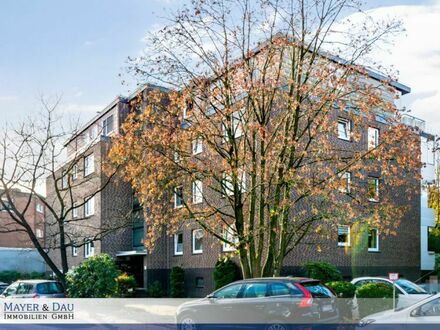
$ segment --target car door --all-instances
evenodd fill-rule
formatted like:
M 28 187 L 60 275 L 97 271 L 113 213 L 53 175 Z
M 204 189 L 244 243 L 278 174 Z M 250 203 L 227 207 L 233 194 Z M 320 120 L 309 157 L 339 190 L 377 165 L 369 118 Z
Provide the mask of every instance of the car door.
M 264 282 L 250 282 L 246 283 L 243 289 L 241 294 L 241 298 L 235 310 L 238 315 L 245 323 L 260 324 L 265 324 L 268 320 L 268 311 L 270 308 L 270 299 L 268 296 L 268 282 L 262 281 Z
M 419 306 L 411 311 L 410 316 L 407 318 L 408 330 L 419 328 L 421 324 L 440 324 L 440 298 L 436 298 Z
M 227 324 L 233 324 L 237 322 L 237 318 L 239 315 L 236 309 L 239 304 L 241 291 L 242 291 L 243 285 L 242 283 L 235 283 L 227 286 L 217 291 L 213 294 L 212 298 L 209 298 L 209 302 L 205 309 L 208 314 L 203 317 L 209 321 L 212 321 L 208 323 Z
M 17 293 L 18 283 L 13 283 L 15 284 L 11 284 L 3 293 L 4 296 L 7 297 L 15 297 L 16 293 Z

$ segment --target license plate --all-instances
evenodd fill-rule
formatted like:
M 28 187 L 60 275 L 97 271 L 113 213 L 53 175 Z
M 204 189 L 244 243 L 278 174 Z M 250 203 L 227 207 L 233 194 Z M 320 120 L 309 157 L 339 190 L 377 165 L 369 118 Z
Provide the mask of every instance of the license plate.
M 328 312 L 333 311 L 333 306 L 331 305 L 323 305 L 322 307 L 322 311 L 324 312 Z

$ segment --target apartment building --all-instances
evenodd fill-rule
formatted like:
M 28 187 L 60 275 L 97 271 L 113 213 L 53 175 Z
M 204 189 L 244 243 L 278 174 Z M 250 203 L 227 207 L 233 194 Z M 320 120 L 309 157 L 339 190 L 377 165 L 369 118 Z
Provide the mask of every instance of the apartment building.
M 21 228 L 12 219 L 7 210 L 9 202 L 4 198 L 5 207 L 0 206 L 0 228 L 7 231 L 11 229 L 11 232 L 0 232 L 0 271 L 5 270 L 14 270 L 22 272 L 33 272 L 31 271 L 43 272 L 45 267 L 43 260 L 36 250 L 27 233 L 22 231 L 13 231 Z M 29 193 L 15 189 L 12 198 L 18 210 L 24 210 L 30 199 L 31 198 L 26 215 L 28 222 L 36 236 L 43 244 L 44 238 L 44 230 L 45 208 L 39 199 L 34 196 L 31 197 Z
M 438 187 L 438 174 L 437 170 L 438 162 L 436 158 L 436 152 L 437 136 L 429 132 L 426 126 L 426 122 L 421 119 L 405 113 L 402 117 L 402 122 L 409 126 L 414 128 L 415 132 L 420 135 L 421 162 L 422 162 L 421 175 L 422 179 L 420 183 L 420 233 L 421 237 L 420 242 L 420 247 L 421 269 L 423 274 L 430 275 L 435 268 L 435 252 L 437 249 L 429 243 L 430 232 L 436 225 L 435 211 L 429 203 L 429 191 L 430 187 Z

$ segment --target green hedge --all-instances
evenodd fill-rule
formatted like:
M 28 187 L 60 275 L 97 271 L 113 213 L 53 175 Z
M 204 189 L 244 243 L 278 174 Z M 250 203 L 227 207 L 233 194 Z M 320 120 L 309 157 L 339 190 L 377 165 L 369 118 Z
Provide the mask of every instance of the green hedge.
M 368 283 L 361 286 L 356 289 L 356 296 L 358 304 L 359 311 L 359 315 L 361 318 L 366 316 L 372 314 L 394 308 L 393 307 L 393 286 L 383 283 Z M 397 304 L 397 292 L 396 294 L 396 306 Z
M 11 283 L 17 280 L 22 279 L 46 279 L 47 277 L 45 273 L 34 272 L 28 273 L 21 273 L 16 271 L 10 270 L 12 271 L 1 271 L 0 274 L 0 282 Z
M 240 279 L 240 272 L 238 267 L 229 257 L 224 259 L 220 259 L 216 262 L 214 271 L 213 276 L 215 284 L 215 290 L 222 287 L 239 279 Z
M 342 277 L 341 272 L 333 265 L 329 263 L 325 262 L 309 262 L 304 265 L 305 271 L 307 277 L 319 280 L 324 283 L 336 281 L 341 281 Z
M 124 273 L 120 275 L 115 279 L 117 284 L 117 295 L 120 297 L 132 297 L 134 293 L 134 289 L 136 288 L 136 281 L 133 275 L 129 275 L 126 273 Z
M 102 254 L 88 258 L 72 271 L 68 273 L 66 277 L 67 285 L 67 291 L 70 298 L 97 298 L 118 297 L 118 290 L 116 278 L 120 275 L 120 271 L 118 269 L 114 260 L 108 254 Z
M 355 285 L 349 282 L 341 281 L 332 281 L 334 282 L 329 282 L 325 284 L 332 289 L 336 293 L 339 298 L 354 298 L 356 289 Z
M 180 267 L 175 267 L 171 268 L 170 279 L 170 293 L 171 297 L 176 298 L 180 298 L 185 297 L 184 273 L 184 270 Z

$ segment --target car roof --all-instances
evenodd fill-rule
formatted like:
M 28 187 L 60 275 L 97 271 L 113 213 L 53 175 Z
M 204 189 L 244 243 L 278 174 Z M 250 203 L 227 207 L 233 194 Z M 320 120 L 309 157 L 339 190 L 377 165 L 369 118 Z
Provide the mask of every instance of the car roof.
M 353 282 L 363 280 L 377 279 L 390 281 L 389 279 L 385 277 L 375 276 L 367 276 L 365 277 L 361 277 L 355 278 L 351 281 Z
M 293 282 L 297 283 L 306 282 L 319 282 L 319 280 L 303 277 L 293 277 L 288 276 L 284 277 L 264 277 L 247 279 L 241 280 L 236 282 L 241 282 L 243 283 L 259 281 L 260 282 L 270 282 L 274 281 Z
M 36 279 L 32 280 L 18 280 L 15 282 L 26 283 L 36 284 L 43 283 L 59 283 L 58 281 L 54 280 L 41 280 Z

